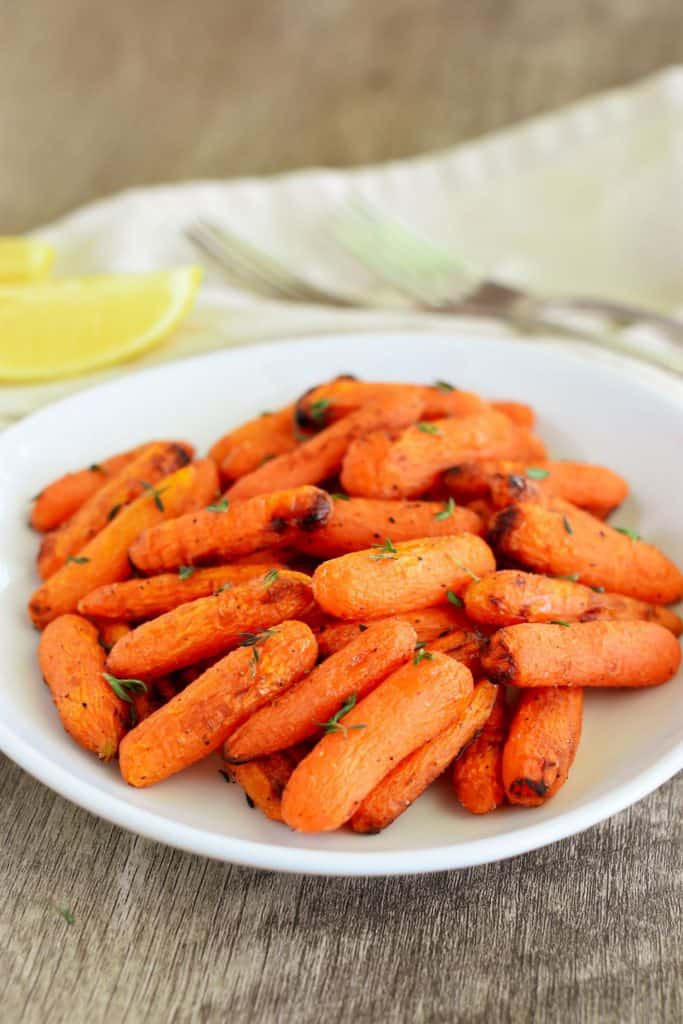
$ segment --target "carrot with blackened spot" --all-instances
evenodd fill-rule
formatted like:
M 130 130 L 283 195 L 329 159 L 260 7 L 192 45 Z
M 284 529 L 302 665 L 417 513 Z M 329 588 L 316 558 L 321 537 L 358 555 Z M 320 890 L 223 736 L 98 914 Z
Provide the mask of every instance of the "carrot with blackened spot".
M 437 638 L 429 642 L 424 648 L 427 653 L 437 651 L 444 653 L 467 666 L 475 677 L 482 675 L 481 664 L 481 657 L 487 646 L 488 636 L 481 630 L 471 626 L 455 630 L 445 636 Z
M 299 443 L 295 433 L 294 406 L 290 405 L 275 412 L 266 412 L 231 431 L 215 442 L 209 451 L 209 456 L 219 465 L 222 478 L 226 481 L 233 481 L 256 469 L 269 459 L 294 449 Z
M 280 455 L 238 480 L 225 494 L 229 500 L 244 499 L 284 488 L 318 483 L 334 476 L 338 473 L 350 444 L 357 438 L 373 431 L 399 429 L 417 420 L 422 413 L 423 402 L 416 397 L 410 400 L 386 399 L 371 406 L 363 407 L 304 442 L 291 452 Z
M 108 655 L 108 670 L 115 675 L 147 679 L 157 677 L 222 653 L 238 645 L 246 633 L 256 633 L 274 626 L 284 619 L 297 618 L 308 610 L 312 603 L 310 578 L 300 573 L 281 571 L 272 583 L 260 578 L 236 586 L 219 594 L 189 602 L 139 626 L 119 641 Z
M 535 424 L 535 413 L 532 407 L 526 404 L 515 401 L 503 400 L 497 400 L 491 402 L 492 407 L 498 411 L 503 413 L 517 425 L 532 430 Z
M 263 708 L 232 735 L 224 750 L 224 756 L 228 761 L 242 762 L 289 747 L 319 733 L 321 723 L 327 722 L 352 694 L 359 700 L 413 655 L 416 641 L 415 630 L 408 624 L 397 619 L 372 625 L 345 647 L 318 666 L 306 677 L 271 704 Z
M 259 809 L 269 820 L 282 821 L 281 802 L 284 789 L 293 771 L 308 751 L 304 746 L 281 751 L 266 757 L 258 758 L 242 765 L 226 764 L 225 771 L 244 791 L 251 804 Z
M 352 553 L 325 562 L 316 569 L 313 578 L 314 595 L 317 602 L 324 611 L 338 618 L 349 619 L 378 618 L 447 602 L 449 593 L 458 594 L 473 576 L 478 577 L 495 569 L 495 561 L 487 544 L 475 535 L 465 533 L 455 536 L 437 537 L 394 544 L 388 539 L 376 548 Z
M 510 803 L 526 806 L 539 806 L 552 797 L 565 783 L 578 748 L 582 725 L 583 689 L 551 688 L 540 687 L 523 692 L 515 710 L 503 750 L 502 763 L 502 779 L 505 793 Z
M 655 623 L 639 621 L 596 621 L 569 625 L 526 623 L 503 628 L 492 636 L 482 659 L 483 668 L 494 682 L 514 684 L 519 687 L 642 687 L 662 684 L 674 676 L 681 663 L 681 650 L 677 640 L 670 631 Z
M 394 766 L 445 728 L 458 712 L 461 699 L 472 691 L 472 676 L 464 666 L 444 655 L 434 654 L 432 659 L 404 665 L 385 680 L 338 721 L 336 730 L 328 732 L 293 772 L 281 800 L 283 821 L 300 832 L 322 832 L 336 829 L 350 819 L 365 798 Z
M 67 473 L 47 485 L 34 499 L 30 520 L 31 526 L 42 533 L 56 529 L 69 519 L 89 498 L 138 455 L 141 449 L 139 447 L 116 455 L 77 471 Z
M 38 559 L 38 570 L 43 579 L 48 578 L 72 556 L 77 555 L 86 544 L 128 504 L 166 476 L 189 462 L 193 453 L 193 448 L 185 442 L 180 443 L 163 441 L 150 443 L 132 460 L 128 462 L 80 507 L 76 513 L 59 529 L 47 535 L 42 542 Z
M 310 630 L 303 622 L 284 621 L 248 646 L 233 651 L 218 662 L 171 700 L 129 733 L 120 746 L 119 763 L 123 778 L 132 786 L 143 787 L 159 782 L 217 750 L 232 732 L 255 711 L 295 682 L 316 663 L 317 646 Z
M 505 688 L 497 687 L 496 697 L 488 718 L 479 734 L 462 753 L 455 762 L 453 772 L 453 781 L 457 799 L 464 808 L 474 814 L 485 814 L 494 810 L 504 802 L 505 796 L 502 778 L 502 760 L 503 748 L 507 735 L 507 714 Z
M 315 532 L 326 523 L 332 511 L 332 500 L 324 491 L 312 486 L 302 486 L 257 496 L 244 501 L 210 507 L 159 525 L 141 535 L 130 548 L 130 558 L 138 568 L 147 573 L 155 573 L 185 565 L 191 566 L 212 561 L 222 561 L 274 546 L 289 543 L 300 533 Z
M 78 610 L 85 615 L 132 621 L 138 621 L 158 616 L 182 604 L 253 579 L 262 578 L 269 573 L 277 572 L 285 566 L 281 562 L 244 565 L 225 565 L 196 570 L 185 565 L 177 572 L 107 584 L 92 591 L 79 601 Z
M 490 526 L 489 536 L 494 550 L 535 571 L 556 576 L 578 574 L 584 585 L 604 587 L 609 592 L 624 594 L 652 604 L 671 604 L 683 597 L 683 574 L 667 557 L 654 546 L 611 527 L 588 513 L 560 499 L 554 499 L 550 507 L 529 503 L 514 504 L 498 513 Z
M 324 658 L 342 649 L 361 633 L 368 629 L 371 622 L 382 623 L 398 619 L 411 625 L 415 631 L 417 642 L 429 643 L 448 634 L 472 627 L 462 608 L 449 604 L 374 620 L 350 622 L 324 617 L 312 626 L 318 642 L 320 656 Z
M 59 617 L 49 624 L 41 637 L 39 647 L 39 660 L 42 674 L 49 688 L 65 729 L 80 746 L 95 753 L 103 760 L 109 760 L 115 756 L 129 721 L 129 709 L 105 680 L 105 651 L 100 644 L 96 627 L 81 616 L 67 614 Z
M 440 776 L 483 726 L 489 715 L 496 696 L 496 688 L 485 680 L 477 684 L 473 691 L 458 702 L 451 721 L 442 731 L 410 754 L 387 774 L 361 803 L 351 820 L 351 825 L 355 832 L 370 833 L 380 832 L 394 821 Z
M 672 611 L 664 607 L 650 604 L 619 594 L 599 592 L 572 579 L 554 578 L 543 575 L 513 570 L 500 570 L 468 585 L 463 596 L 468 615 L 473 621 L 499 627 L 525 622 L 552 622 L 556 620 L 572 622 L 603 619 L 614 620 L 641 620 L 657 622 L 678 636 L 683 630 L 681 619 Z
M 602 519 L 624 501 L 628 494 L 628 485 L 624 479 L 606 467 L 574 462 L 547 462 L 541 467 L 527 466 L 517 470 L 510 470 L 505 463 L 488 474 L 491 499 L 498 509 L 519 501 L 551 503 L 553 498 L 560 498 L 586 509 Z
M 29 613 L 35 625 L 40 629 L 58 615 L 75 610 L 81 598 L 99 586 L 128 578 L 132 572 L 128 554 L 129 546 L 141 532 L 166 518 L 171 518 L 192 509 L 205 505 L 215 491 L 217 476 L 214 462 L 207 459 L 186 466 L 161 481 L 154 492 L 146 492 L 126 507 L 81 550 L 76 558 L 63 566 L 34 593 L 29 604 Z

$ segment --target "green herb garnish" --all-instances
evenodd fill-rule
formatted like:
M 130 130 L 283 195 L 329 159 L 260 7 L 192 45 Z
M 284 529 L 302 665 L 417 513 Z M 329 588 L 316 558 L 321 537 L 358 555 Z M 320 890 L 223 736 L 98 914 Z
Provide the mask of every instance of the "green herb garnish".
M 238 634 L 243 639 L 239 646 L 252 648 L 252 655 L 250 665 L 251 676 L 255 675 L 256 670 L 260 661 L 260 656 L 259 647 L 269 638 L 276 634 L 277 630 L 270 628 L 257 633 L 251 633 L 247 632 Z
M 636 541 L 641 539 L 640 535 L 636 532 L 629 528 L 619 527 L 613 527 L 616 531 L 628 537 L 632 540 Z
M 222 512 L 227 511 L 229 507 L 229 503 L 228 499 L 224 498 L 216 503 L 207 506 L 207 510 L 213 512 Z
M 180 580 L 184 580 L 188 579 L 192 577 L 196 570 L 194 566 L 186 565 L 182 565 L 179 567 L 178 574 Z
M 111 507 L 108 513 L 108 521 L 112 521 L 116 516 L 122 507 L 122 503 L 118 503 Z
M 264 586 L 268 589 L 275 583 L 278 578 L 279 574 L 279 570 L 275 569 L 271 569 L 266 572 L 264 579 Z
M 397 549 L 389 538 L 386 538 L 384 544 L 373 544 L 373 546 L 379 550 L 370 557 L 374 560 L 380 560 L 388 558 L 393 558 L 397 557 L 399 553 Z
M 480 582 L 481 578 L 464 565 L 461 563 L 455 562 L 456 566 L 464 572 L 475 582 Z
M 137 716 L 132 698 L 131 693 L 147 693 L 147 684 L 141 680 L 137 679 L 121 679 L 103 671 L 102 676 L 119 698 L 130 705 L 130 722 L 133 727 L 137 721 Z
M 444 520 L 452 516 L 457 506 L 453 498 L 449 497 L 442 510 L 434 515 L 434 519 L 438 521 Z
M 68 555 L 65 562 L 71 562 L 77 564 L 85 564 L 89 562 L 91 558 L 84 556 L 80 556 Z
M 421 421 L 416 424 L 418 430 L 422 431 L 423 433 L 439 435 L 440 434 L 440 430 L 435 424 L 428 422 Z
M 75 918 L 71 910 L 64 906 L 55 905 L 55 909 L 60 916 L 66 921 L 67 925 L 72 926 L 75 922 Z
M 214 596 L 217 596 L 228 589 L 232 589 L 233 585 L 232 581 L 227 581 L 217 588 L 214 592 Z
M 558 625 L 564 627 L 569 627 L 570 623 L 564 620 L 558 619 L 553 619 L 555 620 L 550 620 L 550 624 L 553 624 Z
M 311 403 L 308 412 L 311 419 L 320 426 L 324 425 L 325 421 L 325 414 L 332 401 L 326 398 L 321 398 Z
M 356 694 L 354 693 L 348 697 L 337 712 L 326 722 L 319 722 L 315 721 L 314 724 L 322 728 L 326 734 L 341 732 L 345 734 L 351 729 L 356 730 L 366 728 L 365 724 L 356 724 L 348 726 L 341 722 L 342 718 L 356 706 Z
M 330 493 L 330 497 L 334 500 L 343 501 L 351 501 L 350 495 L 339 492 L 334 492 Z
M 592 590 L 597 593 L 605 593 L 605 587 L 601 585 L 597 585 L 591 587 Z
M 563 514 L 562 519 L 564 528 L 568 534 L 573 534 L 573 529 L 569 520 L 566 514 Z
M 572 574 L 559 575 L 555 578 L 569 581 L 574 582 L 578 582 L 580 578 L 580 573 L 570 573 Z
M 449 603 L 456 607 L 461 608 L 464 606 L 464 602 L 455 592 L 451 590 L 447 590 L 447 599 Z
M 433 385 L 436 389 L 440 391 L 445 393 L 449 393 L 458 389 L 448 382 L 441 380 L 436 380 Z
M 526 467 L 526 474 L 528 478 L 536 480 L 541 480 L 547 478 L 550 474 L 548 470 L 542 468 L 536 467 Z
M 160 496 L 167 488 L 157 488 L 148 482 L 146 481 L 139 481 L 144 491 L 148 492 L 153 498 L 155 505 L 159 511 L 164 511 L 164 506 Z
M 424 660 L 433 660 L 433 654 L 426 649 L 426 641 L 420 641 L 415 646 L 415 651 L 413 659 L 413 665 L 419 665 Z
M 89 466 L 89 470 L 91 471 L 98 472 L 104 472 L 103 468 L 100 464 L 96 463 L 94 463 Z

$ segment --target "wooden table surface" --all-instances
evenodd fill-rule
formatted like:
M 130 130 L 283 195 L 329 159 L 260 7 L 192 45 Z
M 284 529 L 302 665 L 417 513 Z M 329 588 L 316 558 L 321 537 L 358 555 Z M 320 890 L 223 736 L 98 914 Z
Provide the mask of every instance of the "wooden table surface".
M 382 880 L 330 880 L 260 873 L 203 860 L 127 834 L 73 807 L 0 757 L 0 884 L 0 1018 L 5 1024 L 231 1022 L 238 1024 L 442 1022 L 677 1022 L 683 1020 L 682 983 L 683 777 L 678 777 L 633 808 L 571 840 L 509 862 L 454 873 Z M 321 0 L 311 5 L 292 0 L 199 0 L 191 5 L 165 0 L 124 0 L 109 8 L 77 0 L 48 5 L 29 0 L 3 10 L 3 59 L 0 63 L 0 231 L 23 230 L 95 196 L 134 184 L 194 177 L 266 172 L 309 164 L 354 164 L 443 147 L 683 59 L 683 6 L 679 0 L 476 0 Z M 74 913 L 70 926 L 58 912 L 58 905 Z

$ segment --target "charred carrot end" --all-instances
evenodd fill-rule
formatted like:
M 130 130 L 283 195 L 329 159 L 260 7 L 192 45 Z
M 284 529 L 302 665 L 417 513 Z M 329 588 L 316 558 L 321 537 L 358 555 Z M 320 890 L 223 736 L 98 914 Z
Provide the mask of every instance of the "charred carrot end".
M 628 496 L 628 486 L 625 480 L 606 467 L 570 462 L 547 462 L 539 466 L 529 466 L 519 471 L 510 471 L 504 467 L 489 473 L 490 498 L 499 509 L 520 501 L 552 505 L 552 497 L 566 500 L 603 518 L 617 507 Z
M 306 748 L 292 748 L 240 765 L 226 764 L 224 770 L 243 790 L 250 805 L 258 808 L 269 820 L 282 821 L 281 803 L 283 791 L 296 766 L 307 752 Z
M 622 594 L 653 604 L 672 604 L 683 596 L 683 574 L 661 551 L 644 541 L 614 529 L 583 510 L 559 499 L 554 499 L 551 507 L 528 503 L 513 505 L 498 513 L 490 527 L 489 539 L 496 551 L 535 571 L 555 576 L 578 575 L 583 584 L 602 587 L 609 592 Z
M 239 503 L 225 502 L 157 526 L 142 534 L 130 548 L 130 558 L 139 569 L 151 573 L 246 555 L 264 548 L 285 544 L 301 534 L 312 533 L 323 527 L 332 513 L 332 500 L 325 492 L 314 486 L 304 486 L 257 496 Z
M 535 422 L 535 413 L 532 407 L 526 404 L 514 401 L 501 400 L 491 402 L 494 409 L 504 414 L 517 425 L 529 429 L 533 429 Z
M 452 721 L 439 733 L 409 755 L 376 786 L 363 801 L 351 819 L 351 825 L 355 832 L 376 833 L 387 827 L 407 809 L 450 764 L 483 726 L 489 715 L 496 696 L 496 688 L 487 681 L 482 681 L 475 688 L 472 693 L 462 699 L 454 710 Z
M 341 650 L 330 657 L 276 701 L 262 709 L 234 734 L 227 743 L 224 753 L 227 760 L 241 762 L 286 748 L 320 733 L 320 723 L 329 722 L 351 695 L 359 701 L 384 678 L 413 656 L 416 640 L 415 630 L 408 624 L 397 619 L 372 625 Z
M 129 733 L 120 747 L 119 762 L 123 778 L 132 786 L 143 787 L 159 782 L 217 750 L 234 729 L 251 714 L 293 683 L 314 665 L 318 647 L 309 628 L 302 622 L 285 621 L 249 644 L 230 653 Z
M 294 420 L 294 407 L 291 405 L 275 412 L 265 412 L 222 437 L 210 449 L 209 456 L 220 466 L 221 477 L 227 482 L 231 482 L 256 469 L 274 457 L 293 450 L 299 442 Z
M 482 659 L 484 669 L 496 683 L 509 683 L 521 687 L 642 687 L 662 684 L 675 675 L 681 663 L 681 650 L 677 639 L 665 628 L 655 623 L 638 621 L 595 621 L 575 624 L 545 624 L 527 623 L 503 628 L 494 634 Z
M 503 687 L 498 687 L 493 707 L 480 733 L 455 761 L 453 772 L 453 781 L 457 799 L 465 809 L 474 814 L 486 814 L 494 810 L 504 802 L 505 795 L 502 778 L 502 753 L 507 734 L 507 717 L 505 691 Z
M 478 677 L 482 674 L 481 665 L 481 658 L 488 645 L 488 637 L 484 632 L 470 626 L 469 628 L 457 629 L 445 636 L 436 639 L 418 648 L 418 656 L 421 649 L 426 652 L 425 657 L 430 652 L 438 651 L 444 653 L 467 666 L 474 676 Z
M 298 618 L 312 606 L 311 581 L 306 575 L 289 571 L 280 571 L 275 579 L 258 578 L 211 596 L 183 604 L 171 611 L 139 626 L 117 643 L 108 656 L 109 671 L 116 675 L 147 678 L 151 679 L 223 653 L 240 644 L 245 633 L 256 634 L 274 626 L 283 620 Z
M 522 693 L 511 723 L 508 737 L 503 748 L 502 775 L 506 796 L 511 803 L 526 806 L 539 806 L 552 797 L 565 783 L 577 752 L 582 726 L 583 691 L 579 689 L 541 687 Z
M 31 527 L 41 532 L 51 531 L 65 523 L 94 493 L 102 488 L 109 480 L 134 459 L 141 449 L 137 448 L 119 454 L 75 472 L 68 473 L 44 487 L 34 500 L 30 518 Z
M 449 601 L 447 605 L 423 609 L 398 616 L 375 620 L 348 622 L 332 619 L 323 615 L 312 627 L 318 641 L 320 657 L 325 658 L 346 646 L 360 634 L 367 630 L 372 621 L 379 622 L 387 622 L 397 618 L 410 624 L 416 632 L 416 641 L 427 643 L 472 625 L 456 599 L 455 605 Z
M 53 621 L 42 634 L 39 646 L 39 659 L 41 671 L 50 691 L 64 728 L 79 745 L 106 761 L 114 758 L 129 721 L 125 702 L 119 698 L 105 679 L 105 651 L 100 645 L 96 627 L 80 616 L 63 615 Z
M 330 615 L 344 619 L 379 618 L 393 613 L 398 614 L 447 602 L 451 593 L 457 596 L 469 581 L 495 569 L 495 562 L 491 551 L 482 538 L 464 533 L 457 536 L 431 538 L 394 544 L 389 537 L 375 548 L 348 554 L 328 561 L 317 568 L 313 577 L 314 595 L 319 606 Z
M 451 721 L 461 699 L 471 692 L 473 678 L 465 667 L 442 654 L 434 654 L 432 659 L 409 663 L 396 671 L 337 721 L 338 728 L 328 733 L 294 771 L 283 794 L 282 813 L 284 822 L 300 832 L 321 832 L 335 829 L 351 818 L 365 798 L 394 765 L 442 730 Z
M 124 509 L 82 549 L 77 557 L 63 566 L 33 594 L 29 604 L 29 613 L 34 624 L 40 629 L 60 614 L 75 611 L 80 600 L 97 587 L 128 578 L 132 572 L 127 552 L 134 539 L 144 530 L 165 518 L 171 518 L 191 509 L 203 506 L 215 490 L 217 478 L 214 462 L 207 459 L 189 465 L 166 478 L 154 492 L 146 492 Z

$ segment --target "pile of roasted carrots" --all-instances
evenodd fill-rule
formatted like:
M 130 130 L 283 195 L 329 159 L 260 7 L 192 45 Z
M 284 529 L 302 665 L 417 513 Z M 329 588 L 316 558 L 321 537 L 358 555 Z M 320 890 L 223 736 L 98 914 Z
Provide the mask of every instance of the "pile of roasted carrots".
M 123 778 L 134 787 L 154 784 L 220 750 L 225 772 L 267 816 L 303 832 L 328 831 L 348 823 L 358 832 L 377 832 L 391 823 L 451 765 L 455 798 L 471 813 L 486 813 L 503 804 L 542 805 L 565 783 L 579 744 L 584 687 L 643 687 L 665 683 L 679 669 L 681 620 L 668 606 L 683 596 L 683 574 L 658 548 L 605 520 L 627 496 L 627 482 L 606 467 L 549 459 L 528 405 L 489 401 L 440 381 L 431 386 L 362 381 L 343 376 L 307 392 L 294 405 L 261 415 L 219 439 L 204 459 L 185 441 L 153 441 L 56 480 L 35 499 L 30 523 L 44 534 L 37 562 L 43 582 L 29 602 L 30 619 L 42 631 L 38 659 L 64 726 L 77 743 L 106 761 L 117 757 Z

